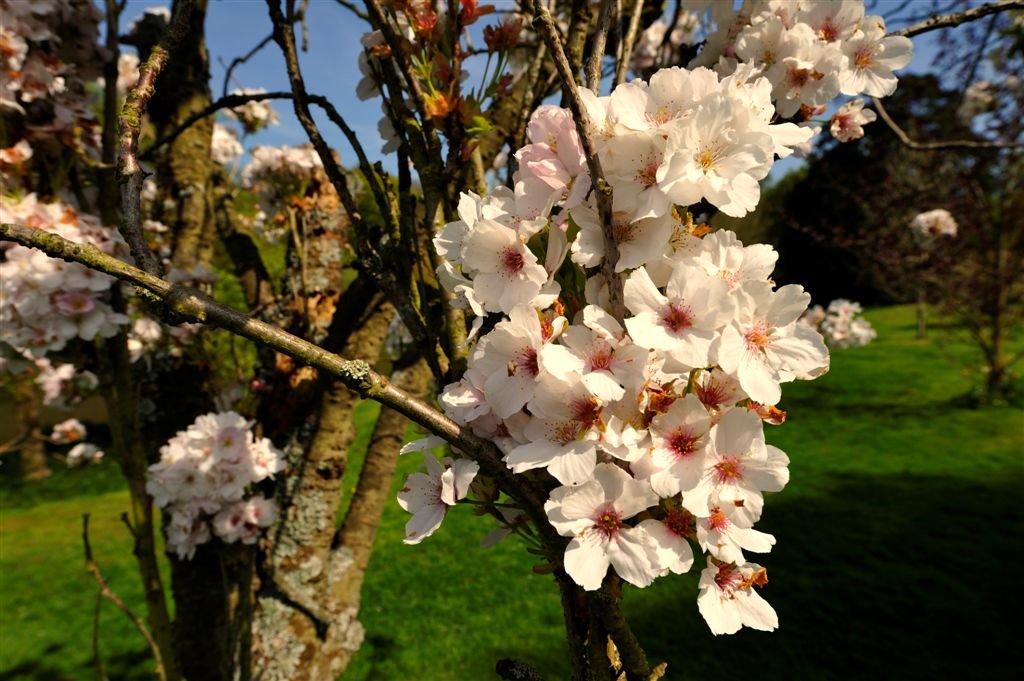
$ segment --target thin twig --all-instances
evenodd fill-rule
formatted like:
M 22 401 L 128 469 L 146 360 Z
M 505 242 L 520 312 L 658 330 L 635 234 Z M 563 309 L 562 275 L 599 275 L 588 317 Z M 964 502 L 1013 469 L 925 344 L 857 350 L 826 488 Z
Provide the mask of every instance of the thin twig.
M 892 118 L 878 97 L 873 99 L 873 103 L 883 121 L 897 136 L 905 146 L 917 150 L 930 150 L 954 148 L 1012 148 L 1024 146 L 1024 143 L 1016 142 L 999 142 L 976 140 L 959 140 L 920 142 L 913 140 Z
M 100 648 L 100 621 L 101 607 L 104 596 L 101 588 L 97 593 L 94 609 L 92 637 L 92 646 L 94 662 L 98 678 L 102 681 L 108 681 L 108 679 Z
M 952 27 L 971 21 L 976 20 L 988 15 L 1015 9 L 1024 9 L 1024 0 L 997 0 L 997 1 L 961 12 L 932 17 L 919 23 L 889 33 L 890 36 L 899 36 L 910 37 L 934 30 Z
M 221 98 L 189 116 L 169 133 L 156 141 L 140 154 L 141 160 L 151 160 L 158 149 L 171 143 L 198 121 L 214 114 L 223 109 L 240 107 L 248 103 L 277 99 L 292 99 L 292 92 L 278 92 L 239 94 L 226 95 Z
M 291 88 L 295 114 L 321 159 L 326 174 L 335 188 L 348 215 L 358 232 L 365 237 L 357 241 L 364 271 L 373 276 L 377 284 L 391 299 L 398 309 L 404 322 L 416 340 L 435 348 L 437 344 L 421 312 L 410 299 L 407 291 L 397 282 L 393 272 L 376 260 L 382 260 L 365 236 L 370 232 L 359 211 L 357 202 L 342 168 L 324 139 L 310 111 L 309 105 L 310 99 L 300 68 L 293 30 L 281 11 L 279 0 L 267 0 L 267 5 L 274 28 L 274 36 L 284 55 Z M 433 351 L 426 354 L 437 376 L 444 375 L 440 357 Z M 379 206 L 385 216 L 391 216 L 390 204 Z M 338 121 L 344 122 L 335 112 Z M 372 182 L 372 174 L 366 180 Z
M 369 19 L 368 15 L 353 4 L 345 0 L 336 0 L 337 3 L 354 14 L 361 19 L 369 24 Z
M 141 66 L 138 82 L 128 93 L 119 118 L 121 129 L 120 139 L 119 180 L 121 187 L 123 218 L 119 226 L 119 230 L 130 248 L 132 256 L 143 270 L 152 274 L 160 273 L 162 268 L 154 253 L 149 248 L 142 231 L 141 196 L 145 175 L 138 161 L 138 144 L 142 128 L 142 118 L 149 101 L 155 92 L 156 79 L 169 62 L 171 54 L 186 32 L 193 9 L 193 0 L 183 0 L 159 45 L 155 46 L 146 62 Z
M 245 63 L 254 56 L 268 44 L 273 40 L 273 34 L 270 34 L 260 41 L 259 43 L 243 56 L 234 58 L 228 67 L 227 67 L 223 83 L 222 92 L 224 96 L 228 96 L 228 89 L 232 74 L 236 67 Z
M 82 517 L 82 537 L 87 571 L 91 573 L 99 586 L 100 595 L 109 600 L 125 614 L 144 638 L 154 658 L 157 676 L 161 681 L 165 681 L 166 676 L 161 654 L 159 647 L 153 638 L 144 622 L 136 615 L 132 611 L 117 594 L 112 591 L 102 574 L 98 565 L 94 559 L 89 538 L 89 525 L 90 513 L 85 513 Z
M 617 66 L 613 88 L 623 83 L 625 79 L 631 59 L 636 40 L 643 9 L 644 0 L 635 0 L 627 31 L 622 41 L 622 57 Z M 669 27 L 665 35 L 671 33 L 673 27 Z
M 541 0 L 533 0 L 534 10 L 534 28 L 541 34 L 553 56 L 557 71 L 562 83 L 563 92 L 571 110 L 587 163 L 590 179 L 602 225 L 605 251 L 601 269 L 608 286 L 609 310 L 614 317 L 621 322 L 625 314 L 622 280 L 615 272 L 615 266 L 618 260 L 618 247 L 613 228 L 612 187 L 604 178 L 603 170 L 591 135 L 592 125 L 576 84 L 574 74 L 566 56 L 553 19 Z
M 596 94 L 600 94 L 602 69 L 608 35 L 611 29 L 613 21 L 617 19 L 617 0 L 602 0 L 600 10 L 598 22 L 591 49 L 590 57 L 586 69 L 586 86 Z

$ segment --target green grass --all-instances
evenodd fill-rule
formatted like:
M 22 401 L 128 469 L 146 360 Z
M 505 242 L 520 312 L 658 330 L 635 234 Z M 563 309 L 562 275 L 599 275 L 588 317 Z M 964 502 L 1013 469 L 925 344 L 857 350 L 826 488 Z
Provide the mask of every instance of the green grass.
M 772 580 L 763 593 L 779 612 L 781 629 L 772 634 L 745 631 L 733 637 L 711 637 L 697 612 L 695 575 L 661 579 L 648 590 L 627 589 L 625 608 L 652 660 L 669 662 L 669 678 L 864 679 L 1006 678 L 1019 671 L 1016 569 L 1024 558 L 1019 537 L 1024 518 L 1017 495 L 1024 484 L 1024 412 L 1010 407 L 971 410 L 959 399 L 978 383 L 961 369 L 978 364 L 973 351 L 955 331 L 934 328 L 928 341 L 916 341 L 911 308 L 890 308 L 869 313 L 880 339 L 865 348 L 834 351 L 831 372 L 815 382 L 786 385 L 782 406 L 790 415 L 786 425 L 768 430 L 768 439 L 791 455 L 792 482 L 782 494 L 769 498 L 760 528 L 778 536 L 776 550 L 761 559 Z M 415 548 L 401 544 L 406 514 L 395 505 L 387 507 L 363 596 L 362 617 L 368 635 L 345 681 L 474 681 L 493 678 L 494 661 L 511 655 L 536 665 L 548 679 L 566 678 L 560 607 L 552 578 L 531 573 L 532 557 L 512 540 L 485 551 L 476 545 L 491 525 L 461 507 L 451 513 L 438 533 Z M 81 567 L 80 512 L 92 510 L 95 552 L 116 591 L 141 612 L 141 593 L 118 514 L 128 506 L 125 493 L 108 491 L 116 484 L 116 467 L 105 461 L 99 469 L 58 473 L 30 490 L 0 477 L 0 679 L 92 679 L 90 636 L 95 589 Z M 148 678 L 142 642 L 121 614 L 104 605 L 102 644 L 111 679 Z M 363 439 L 375 408 L 367 404 L 357 417 Z M 402 460 L 402 473 L 418 468 L 419 454 Z M 351 490 L 360 456 L 356 455 L 345 488 Z

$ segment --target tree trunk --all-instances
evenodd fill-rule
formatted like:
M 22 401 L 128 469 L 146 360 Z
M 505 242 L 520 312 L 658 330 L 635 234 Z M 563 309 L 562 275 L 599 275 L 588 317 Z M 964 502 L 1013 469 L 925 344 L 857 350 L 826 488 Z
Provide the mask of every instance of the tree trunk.
M 257 594 L 253 626 L 253 667 L 255 678 L 271 681 L 333 681 L 340 672 L 331 665 L 341 651 L 356 651 L 362 642 L 362 627 L 355 618 L 356 608 L 331 598 L 332 585 L 344 568 L 331 558 L 336 531 L 335 520 L 340 503 L 342 478 L 347 464 L 347 450 L 356 436 L 351 414 L 358 398 L 338 381 L 329 386 L 321 401 L 319 425 L 307 452 L 291 460 L 292 469 L 284 483 L 286 488 L 280 497 L 281 519 L 270 531 L 272 546 L 264 560 L 263 577 Z M 346 343 L 345 356 L 376 363 L 394 310 L 388 303 L 377 307 Z
M 384 406 L 374 429 L 351 505 L 334 543 L 336 547 L 331 552 L 329 572 L 337 577 L 332 580 L 331 597 L 338 606 L 346 611 L 358 612 L 361 602 L 361 590 L 384 508 L 392 501 L 391 490 L 400 451 L 409 422 L 404 416 Z M 408 368 L 396 370 L 391 377 L 392 382 L 415 397 L 422 398 L 429 394 L 432 383 L 432 374 L 426 362 L 421 358 Z M 335 675 L 323 678 L 334 678 L 346 669 L 356 649 L 344 645 L 330 651 L 326 645 L 320 656 L 322 665 L 329 662 L 329 671 Z
M 52 472 L 47 463 L 44 443 L 39 437 L 41 402 L 35 383 L 30 380 L 17 381 L 16 392 L 15 419 L 18 430 L 23 436 L 19 450 L 22 478 L 27 481 L 39 480 L 49 476 Z

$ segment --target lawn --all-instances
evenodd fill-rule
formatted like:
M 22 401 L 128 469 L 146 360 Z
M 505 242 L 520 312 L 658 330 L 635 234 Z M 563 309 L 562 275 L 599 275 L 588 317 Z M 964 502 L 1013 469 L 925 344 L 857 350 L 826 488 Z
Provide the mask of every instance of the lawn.
M 976 383 L 965 369 L 977 361 L 955 332 L 937 327 L 928 341 L 915 340 L 912 310 L 892 307 L 867 314 L 880 336 L 870 347 L 834 351 L 831 372 L 818 381 L 786 386 L 782 406 L 789 414 L 787 425 L 768 430 L 768 438 L 792 458 L 790 487 L 768 501 L 760 528 L 778 536 L 777 548 L 762 560 L 772 580 L 763 593 L 780 614 L 781 629 L 774 633 L 745 632 L 731 637 L 712 637 L 697 612 L 695 575 L 662 579 L 648 590 L 627 589 L 625 607 L 653 661 L 669 661 L 669 678 L 852 679 L 1004 678 L 1019 673 L 1016 569 L 1024 558 L 1020 538 L 1024 514 L 1016 496 L 1024 483 L 1024 411 L 1008 406 L 973 411 L 960 398 Z M 364 592 L 362 614 L 368 637 L 345 680 L 475 681 L 493 678 L 494 661 L 510 655 L 534 663 L 549 679 L 566 678 L 558 596 L 550 577 L 531 574 L 532 557 L 511 540 L 486 551 L 476 545 L 491 526 L 462 507 L 451 513 L 439 533 L 415 548 L 400 543 L 406 515 L 395 504 L 387 508 Z M 96 589 L 81 565 L 80 513 L 92 512 L 94 551 L 113 587 L 135 608 L 142 609 L 141 593 L 119 514 L 128 506 L 111 461 L 89 471 L 63 471 L 29 489 L 2 473 L 0 482 L 0 679 L 94 679 L 90 638 Z M 106 603 L 102 612 L 102 650 L 111 679 L 148 678 L 144 646 L 124 617 Z M 403 459 L 404 472 L 418 467 L 418 454 Z M 358 422 L 371 421 L 373 406 L 367 404 Z

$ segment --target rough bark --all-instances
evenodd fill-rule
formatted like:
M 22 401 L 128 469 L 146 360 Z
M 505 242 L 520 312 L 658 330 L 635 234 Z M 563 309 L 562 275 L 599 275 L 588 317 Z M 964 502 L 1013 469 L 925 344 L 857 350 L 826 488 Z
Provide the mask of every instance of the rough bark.
M 341 651 L 356 651 L 362 641 L 362 629 L 356 618 L 356 607 L 330 598 L 334 582 L 348 565 L 332 557 L 336 517 L 340 502 L 342 477 L 347 463 L 347 451 L 355 436 L 351 412 L 359 398 L 340 382 L 332 382 L 322 397 L 317 430 L 305 455 L 291 462 L 295 469 L 287 476 L 281 502 L 281 521 L 270 530 L 273 545 L 263 564 L 264 573 L 257 596 L 253 627 L 253 667 L 255 676 L 266 681 L 332 681 L 340 671 L 331 666 Z M 391 305 L 380 305 L 346 343 L 345 354 L 375 363 L 395 309 Z
M 339 575 L 334 580 L 330 596 L 337 603 L 358 612 L 360 605 L 360 594 L 385 504 L 392 502 L 391 489 L 401 448 L 409 422 L 405 416 L 383 406 L 369 443 L 366 456 L 349 510 L 337 535 L 330 559 L 330 573 Z M 423 399 L 432 388 L 432 377 L 429 367 L 424 360 L 420 359 L 410 367 L 392 372 L 392 380 L 403 389 Z M 337 650 L 329 650 L 325 648 L 321 657 L 332 662 L 330 670 L 344 671 L 355 651 L 344 647 Z
M 171 263 L 173 267 L 188 269 L 201 262 L 209 262 L 213 241 L 206 232 L 210 229 L 211 206 L 209 201 L 214 164 L 210 155 L 213 125 L 213 119 L 207 118 L 196 123 L 175 139 L 157 165 L 157 182 L 163 194 L 172 199 L 162 221 L 174 229 L 174 243 Z M 149 108 L 150 116 L 159 138 L 169 133 L 192 114 L 207 107 L 213 101 L 209 86 L 209 57 L 206 48 L 204 26 L 208 0 L 195 0 L 189 22 L 189 28 L 177 46 L 172 66 L 162 74 Z M 182 0 L 175 0 L 175 12 Z

